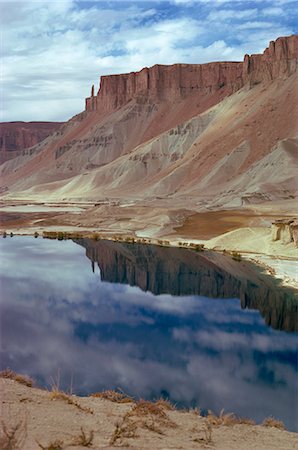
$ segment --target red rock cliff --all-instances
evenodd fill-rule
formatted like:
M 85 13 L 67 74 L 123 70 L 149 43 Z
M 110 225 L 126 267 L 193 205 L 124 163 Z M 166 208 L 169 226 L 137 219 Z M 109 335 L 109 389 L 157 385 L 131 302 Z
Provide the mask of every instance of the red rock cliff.
M 280 38 L 270 44 L 269 48 L 261 55 L 245 55 L 244 62 L 219 62 L 204 64 L 177 64 L 169 66 L 161 65 L 156 65 L 150 68 L 145 68 L 138 72 L 133 72 L 126 74 L 101 76 L 100 88 L 96 97 L 92 88 L 91 97 L 86 99 L 86 111 L 92 111 L 98 110 L 111 111 L 122 106 L 134 98 L 140 97 L 155 101 L 168 100 L 173 101 L 183 99 L 191 96 L 197 100 L 221 90 L 225 95 L 229 95 L 242 87 L 246 83 L 251 82 L 252 84 L 261 81 L 268 81 L 280 76 L 288 76 L 296 70 L 297 66 L 298 44 L 298 35 Z
M 143 97 L 154 100 L 172 100 L 185 98 L 189 96 L 204 96 L 224 87 L 231 93 L 236 90 L 241 86 L 242 70 L 242 63 L 228 62 L 224 63 L 214 63 L 199 65 L 176 64 L 171 66 L 157 65 L 150 68 L 145 68 L 138 72 L 134 72 L 126 74 L 102 76 L 99 90 L 97 96 L 86 99 L 86 110 L 92 110 L 104 109 L 109 111 L 120 107 L 133 98 L 139 97 Z
M 275 41 L 271 41 L 268 48 L 266 48 L 263 54 L 245 55 L 243 66 L 243 82 L 245 83 L 249 82 L 252 84 L 264 81 L 270 81 L 280 77 L 287 77 L 294 73 L 297 69 L 298 61 L 298 38 L 297 34 L 292 36 L 279 38 Z
M 62 123 L 54 122 L 6 122 L 0 123 L 0 163 L 4 162 L 4 161 L 16 156 L 22 151 L 42 141 L 52 133 L 61 127 Z

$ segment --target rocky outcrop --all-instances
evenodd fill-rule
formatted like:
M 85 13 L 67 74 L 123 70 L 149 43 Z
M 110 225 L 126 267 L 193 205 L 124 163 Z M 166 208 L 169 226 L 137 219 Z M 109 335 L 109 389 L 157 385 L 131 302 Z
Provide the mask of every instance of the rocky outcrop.
M 245 83 L 256 84 L 263 81 L 269 81 L 281 77 L 287 77 L 294 73 L 297 69 L 298 61 L 298 35 L 293 35 L 288 37 L 280 37 L 275 41 L 271 41 L 268 48 L 261 54 L 245 55 L 243 66 L 243 82 Z
M 204 64 L 177 64 L 169 66 L 163 65 L 156 65 L 150 68 L 145 68 L 138 72 L 117 75 L 101 76 L 100 87 L 96 97 L 94 94 L 94 85 L 90 97 L 86 99 L 86 111 L 112 111 L 124 105 L 134 98 L 142 97 L 148 100 L 161 101 L 168 100 L 172 101 L 184 99 L 190 96 L 197 101 L 220 90 L 224 91 L 225 95 L 229 95 L 242 87 L 247 83 L 254 84 L 264 81 L 269 81 L 281 76 L 289 76 L 297 69 L 298 47 L 298 36 L 292 36 L 279 38 L 275 41 L 270 42 L 269 48 L 265 50 L 263 54 L 253 55 L 245 55 L 244 62 L 219 62 Z
M 160 101 L 169 100 L 172 102 L 176 100 L 182 100 L 190 96 L 197 100 L 204 96 L 212 94 L 219 90 L 224 90 L 227 95 L 239 89 L 242 84 L 242 63 L 234 62 L 223 62 L 219 63 L 199 64 L 176 64 L 171 66 L 161 65 L 156 65 L 150 68 L 145 68 L 138 72 L 134 72 L 126 74 L 103 76 L 101 77 L 100 88 L 96 97 L 90 97 L 86 99 L 86 110 L 103 110 L 110 111 L 122 106 L 134 98 L 142 97 L 149 100 Z
M 167 294 L 177 296 L 198 295 L 215 298 L 240 298 L 242 308 L 258 309 L 268 325 L 274 328 L 289 331 L 297 331 L 297 325 L 296 317 L 298 306 L 298 302 L 291 290 L 276 286 L 274 280 L 267 276 L 257 273 L 256 269 L 250 262 L 236 262 L 227 256 L 208 252 L 198 254 L 192 251 L 176 248 L 164 248 L 152 245 L 116 243 L 111 241 L 103 241 L 95 242 L 89 239 L 82 239 L 75 242 L 86 248 L 86 255 L 91 260 L 93 271 L 95 262 L 100 269 L 100 274 L 103 281 L 126 284 L 139 287 L 145 291 L 149 291 L 156 295 Z
M 298 220 L 296 219 L 289 220 L 279 219 L 272 223 L 271 231 L 272 241 L 281 241 L 285 244 L 287 244 L 294 241 L 297 248 L 298 246 Z
M 19 155 L 24 150 L 31 147 L 40 142 L 54 132 L 60 129 L 63 123 L 53 122 L 5 122 L 0 124 L 0 163 Z

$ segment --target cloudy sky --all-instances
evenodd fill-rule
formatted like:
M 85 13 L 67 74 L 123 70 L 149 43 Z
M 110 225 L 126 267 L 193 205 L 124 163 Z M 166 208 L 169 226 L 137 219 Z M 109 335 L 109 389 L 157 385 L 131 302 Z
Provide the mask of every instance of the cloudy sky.
M 297 2 L 288 0 L 261 0 L 257 1 L 203 0 L 141 1 L 90 1 L 60 0 L 0 1 L 1 39 L 1 80 L 0 121 L 31 120 L 65 120 L 84 109 L 84 98 L 89 95 L 92 83 L 98 87 L 100 75 L 134 71 L 157 64 L 190 63 L 201 63 L 223 60 L 242 60 L 244 54 L 262 52 L 270 40 L 297 32 Z

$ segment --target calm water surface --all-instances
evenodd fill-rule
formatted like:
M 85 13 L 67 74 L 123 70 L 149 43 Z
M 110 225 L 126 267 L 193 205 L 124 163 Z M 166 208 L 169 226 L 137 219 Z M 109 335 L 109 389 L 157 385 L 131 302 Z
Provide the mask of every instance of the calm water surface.
M 53 241 L 28 237 L 0 238 L 1 322 L 1 369 L 8 367 L 16 371 L 30 375 L 48 388 L 60 372 L 60 387 L 67 390 L 72 383 L 75 393 L 86 394 L 105 389 L 121 388 L 130 395 L 151 399 L 163 396 L 176 403 L 178 407 L 198 407 L 218 413 L 222 408 L 259 421 L 270 415 L 283 420 L 289 429 L 297 431 L 297 300 L 291 291 L 279 288 L 275 281 L 261 275 L 249 264 L 235 262 L 228 257 L 179 249 L 167 249 L 153 246 L 122 244 L 105 241 Z

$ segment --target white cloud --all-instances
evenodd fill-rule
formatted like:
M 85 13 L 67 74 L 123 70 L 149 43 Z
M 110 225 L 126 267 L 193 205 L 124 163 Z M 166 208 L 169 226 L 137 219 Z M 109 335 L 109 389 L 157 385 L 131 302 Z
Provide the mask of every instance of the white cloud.
M 214 10 L 208 14 L 208 20 L 215 21 L 220 21 L 230 19 L 235 19 L 240 20 L 245 18 L 256 17 L 258 12 L 259 11 L 255 8 L 251 8 L 253 9 L 241 10 L 234 10 L 230 9 Z
M 89 95 L 91 84 L 97 84 L 100 75 L 133 71 L 156 64 L 189 63 L 201 63 L 219 60 L 242 60 L 244 54 L 262 51 L 271 39 L 294 32 L 291 28 L 279 22 L 278 8 L 274 2 L 267 9 L 270 22 L 266 20 L 266 13 L 262 14 L 262 20 L 258 20 L 257 7 L 236 9 L 231 2 L 199 2 L 200 8 L 183 7 L 182 0 L 175 6 L 156 1 L 124 4 L 120 1 L 117 5 L 110 3 L 65 0 L 52 2 L 26 0 L 17 2 L 0 2 L 2 27 L 2 94 L 0 120 L 64 120 L 84 109 L 84 98 Z M 179 13 L 172 14 L 175 7 L 180 7 Z M 195 6 L 195 2 L 188 2 L 188 6 Z M 220 20 L 220 27 L 215 26 Z
M 281 16 L 286 14 L 285 10 L 280 7 L 269 7 L 262 9 L 261 13 L 265 16 Z
M 239 30 L 256 29 L 260 29 L 262 30 L 266 28 L 272 29 L 274 26 L 274 24 L 270 22 L 260 21 L 254 21 L 250 22 L 247 22 L 242 24 L 237 27 Z

